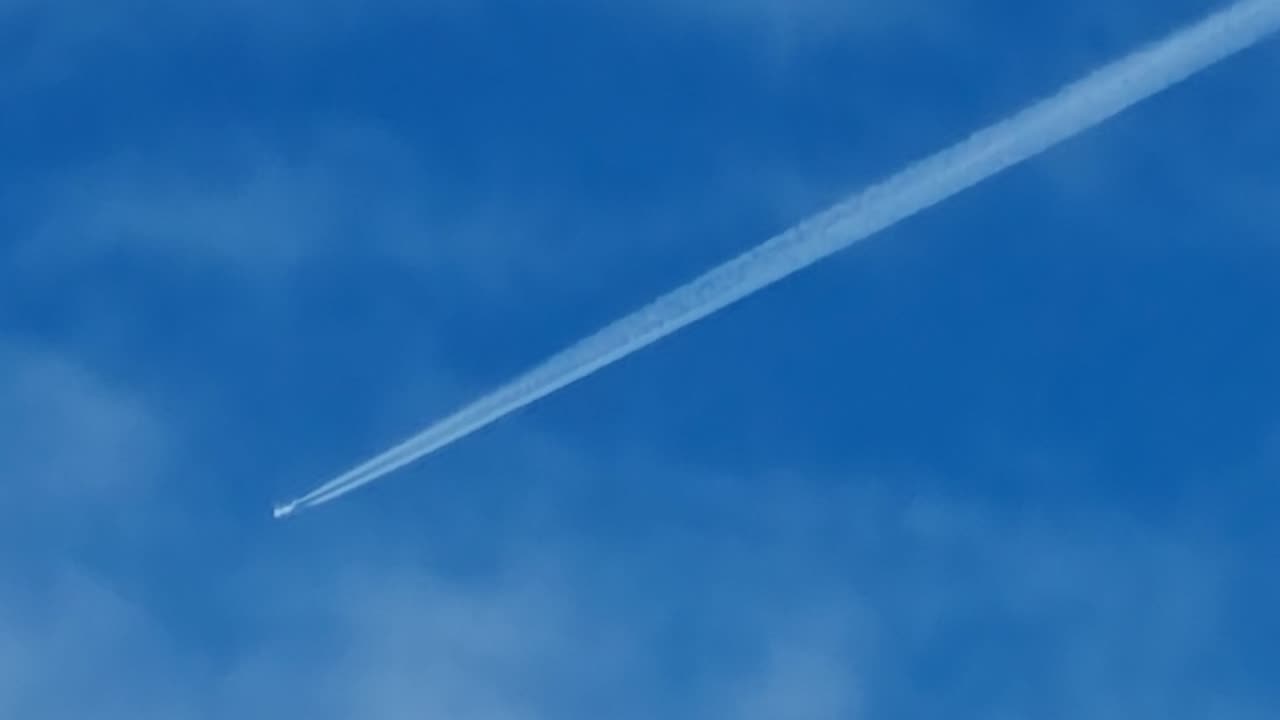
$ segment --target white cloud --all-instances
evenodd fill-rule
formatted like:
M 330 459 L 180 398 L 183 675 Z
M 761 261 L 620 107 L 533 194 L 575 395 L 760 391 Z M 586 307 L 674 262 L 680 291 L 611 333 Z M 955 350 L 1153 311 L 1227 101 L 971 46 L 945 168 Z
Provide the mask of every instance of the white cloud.
M 0 583 L 0 713 L 37 720 L 82 717 L 201 718 L 292 713 L 318 718 L 367 717 L 374 720 L 440 716 L 477 720 L 612 716 L 849 718 L 965 712 L 990 716 L 1195 717 L 1208 702 L 1243 714 L 1267 699 L 1233 695 L 1197 673 L 1203 659 L 1223 650 L 1224 623 L 1238 599 L 1224 550 L 1173 530 L 1151 530 L 1118 513 L 1035 511 L 910 492 L 901 481 L 750 473 L 729 475 L 630 459 L 623 465 L 570 445 L 548 454 L 534 445 L 509 447 L 508 462 L 532 474 L 572 474 L 559 501 L 581 501 L 577 493 L 604 478 L 634 494 L 595 510 L 609 516 L 626 504 L 642 515 L 661 489 L 670 517 L 627 520 L 643 530 L 606 540 L 568 532 L 554 513 L 502 528 L 503 559 L 488 571 L 464 578 L 418 562 L 403 546 L 404 531 L 387 524 L 353 550 L 345 537 L 309 550 L 269 545 L 234 564 L 210 563 L 204 582 L 223 589 L 210 607 L 159 610 L 165 580 L 140 593 L 129 582 L 65 557 L 50 583 Z M 228 635 L 228 646 L 211 649 L 197 639 Z M 306 516 L 280 533 L 307 533 Z M 520 502 L 551 507 L 556 499 L 531 497 Z M 220 532 L 194 521 L 190 533 Z M 671 675 L 682 666 L 688 673 L 672 687 Z
M 178 46 L 211 31 L 229 31 L 264 47 L 305 49 L 361 26 L 392 23 L 408 19 L 472 12 L 474 5 L 466 0 L 379 0 L 373 3 L 356 0 L 317 0 L 313 2 L 259 2 L 240 0 L 206 3 L 183 0 L 114 0 L 105 3 L 88 0 L 8 0 L 0 5 L 0 22 L 16 29 L 17 43 L 7 49 L 12 59 L 0 73 L 0 90 L 46 87 L 90 69 L 99 57 L 117 55 L 127 56 Z
M 537 232 L 535 220 L 522 225 L 521 216 L 535 217 L 536 211 L 513 198 L 499 198 L 484 206 L 482 198 L 466 198 L 462 210 L 449 207 L 459 194 L 410 160 L 412 153 L 391 138 L 376 132 L 328 132 L 294 156 L 274 147 L 222 137 L 206 138 L 209 152 L 182 164 L 157 161 L 152 154 L 137 153 L 47 179 L 36 194 L 35 229 L 17 249 L 16 262 L 34 270 L 54 270 L 103 258 L 153 257 L 186 269 L 226 269 L 272 281 L 285 280 L 289 274 L 357 260 L 415 266 L 428 278 L 486 288 L 500 288 L 541 258 L 529 236 Z M 502 242 L 502 252 L 490 251 L 495 242 Z
M 184 0 L 128 0 L 100 3 L 77 0 L 10 0 L 0 6 L 0 20 L 17 29 L 18 42 L 7 48 L 8 58 L 0 72 L 0 92 L 52 87 L 70 78 L 87 77 L 104 58 L 162 58 L 174 49 L 219 34 L 240 39 L 251 49 L 277 56 L 318 52 L 355 34 L 415 22 L 453 21 L 508 22 L 511 6 L 490 0 L 319 0 L 312 2 L 256 2 L 249 0 L 201 3 Z M 750 53 L 776 60 L 839 42 L 873 43 L 884 48 L 913 39 L 950 43 L 967 16 L 920 0 L 714 0 L 707 2 L 668 0 L 600 3 L 589 0 L 549 0 L 546 12 L 585 19 L 604 16 L 623 21 L 628 32 L 649 31 L 684 34 L 691 30 L 711 36 L 740 36 Z
M 851 632 L 850 607 L 827 610 L 813 609 L 792 612 L 796 617 L 778 619 L 763 627 L 765 649 L 760 659 L 740 675 L 724 679 L 724 684 L 711 691 L 702 717 L 720 716 L 751 720 L 786 717 L 798 720 L 828 720 L 866 717 L 862 701 L 868 666 L 873 653 L 866 648 L 870 638 L 866 632 Z
M 91 716 L 108 720 L 173 718 L 179 720 L 204 716 L 195 714 L 186 676 L 193 669 L 182 662 L 190 659 L 174 653 L 146 611 L 87 574 L 69 569 L 47 586 L 16 587 L 12 582 L 0 582 L 0 691 L 0 713 L 6 717 L 59 720 Z
M 58 278 L 63 271 L 92 267 L 103 260 L 149 259 L 171 273 L 204 271 L 288 290 L 291 279 L 370 268 L 416 273 L 425 287 L 448 289 L 459 300 L 573 297 L 590 296 L 656 259 L 678 264 L 682 248 L 695 239 L 704 244 L 717 226 L 732 224 L 744 205 L 784 226 L 833 197 L 829 182 L 801 182 L 788 174 L 726 164 L 719 173 L 722 180 L 685 197 L 663 190 L 630 208 L 592 208 L 577 197 L 527 179 L 488 178 L 485 187 L 464 187 L 429 167 L 418 149 L 384 131 L 323 127 L 296 135 L 287 147 L 251 138 L 251 132 L 212 133 L 199 139 L 200 153 L 178 153 L 160 143 L 35 179 L 23 192 L 30 228 L 9 250 L 12 264 L 31 278 Z M 751 239 L 726 244 L 726 249 L 746 247 Z
M 779 57 L 798 51 L 810 50 L 835 41 L 886 44 L 892 39 L 915 38 L 944 31 L 955 13 L 948 9 L 920 0 L 889 2 L 882 0 L 710 0 L 703 2 L 692 0 L 657 0 L 653 2 L 626 1 L 612 5 L 613 9 L 639 16 L 653 16 L 683 30 L 693 27 L 705 31 L 733 32 L 765 42 L 757 48 L 767 49 Z
M 171 443 L 164 426 L 136 392 L 103 379 L 98 373 L 58 352 L 40 348 L 0 343 L 0 417 L 4 418 L 5 431 L 0 435 L 0 474 L 11 489 L 25 488 L 49 502 L 101 503 L 115 496 L 134 496 L 156 478 Z

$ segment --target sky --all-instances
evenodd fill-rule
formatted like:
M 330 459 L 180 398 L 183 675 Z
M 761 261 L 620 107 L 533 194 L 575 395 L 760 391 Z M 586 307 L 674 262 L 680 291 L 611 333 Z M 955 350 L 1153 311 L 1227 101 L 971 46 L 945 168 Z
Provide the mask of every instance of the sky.
M 34 719 L 275 717 L 489 720 L 639 718 L 1269 718 L 1280 712 L 1280 578 L 1270 569 L 1279 547 L 1280 400 L 1278 152 L 1280 43 L 1264 42 L 1110 121 L 342 500 L 278 523 L 270 507 L 350 467 L 627 311 L 874 181 L 1225 3 L 1187 0 L 1058 3 L 835 0 L 405 0 L 298 2 L 7 0 L 0 8 L 0 716 Z

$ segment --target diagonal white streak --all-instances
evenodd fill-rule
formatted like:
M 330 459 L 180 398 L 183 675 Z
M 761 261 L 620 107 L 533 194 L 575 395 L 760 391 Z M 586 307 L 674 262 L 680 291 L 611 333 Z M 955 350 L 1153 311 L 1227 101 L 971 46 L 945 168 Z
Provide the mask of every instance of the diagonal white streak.
M 383 453 L 294 500 L 297 507 L 314 506 L 336 498 L 463 437 L 781 279 L 988 178 L 1071 137 L 1270 35 L 1280 27 L 1280 0 L 1243 0 L 1124 58 L 1100 68 L 1049 97 L 880 182 L 712 270 L 564 350 L 511 381 Z

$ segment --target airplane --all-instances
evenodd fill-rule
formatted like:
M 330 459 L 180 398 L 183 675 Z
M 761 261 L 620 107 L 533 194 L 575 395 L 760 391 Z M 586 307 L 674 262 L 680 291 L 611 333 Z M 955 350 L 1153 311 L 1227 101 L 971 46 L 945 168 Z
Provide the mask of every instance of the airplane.
M 273 506 L 273 518 L 278 519 L 292 514 L 296 509 L 297 505 L 297 501 L 293 501 L 286 504 Z

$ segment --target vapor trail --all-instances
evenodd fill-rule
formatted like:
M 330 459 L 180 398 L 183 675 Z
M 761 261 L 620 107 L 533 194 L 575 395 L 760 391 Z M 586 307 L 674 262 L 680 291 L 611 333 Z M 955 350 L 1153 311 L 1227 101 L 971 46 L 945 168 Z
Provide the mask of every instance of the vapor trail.
M 1047 98 L 906 169 L 787 230 L 558 353 L 517 378 L 394 447 L 277 509 L 277 516 L 330 501 L 449 444 L 509 414 L 779 280 L 1084 131 L 1148 97 L 1261 40 L 1280 28 L 1280 0 L 1242 0 L 1156 43 L 1097 70 Z

